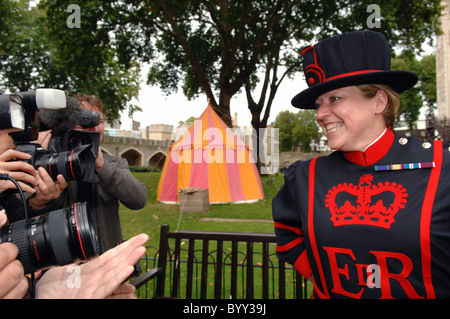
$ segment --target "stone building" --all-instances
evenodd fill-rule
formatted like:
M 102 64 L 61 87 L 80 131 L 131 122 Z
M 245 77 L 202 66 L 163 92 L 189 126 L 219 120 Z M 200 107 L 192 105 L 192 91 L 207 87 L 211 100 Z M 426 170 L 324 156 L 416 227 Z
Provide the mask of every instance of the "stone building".
M 436 65 L 437 95 L 438 117 L 439 120 L 444 122 L 450 118 L 450 0 L 443 0 L 442 2 L 445 7 L 441 20 L 441 29 L 443 33 L 436 38 Z

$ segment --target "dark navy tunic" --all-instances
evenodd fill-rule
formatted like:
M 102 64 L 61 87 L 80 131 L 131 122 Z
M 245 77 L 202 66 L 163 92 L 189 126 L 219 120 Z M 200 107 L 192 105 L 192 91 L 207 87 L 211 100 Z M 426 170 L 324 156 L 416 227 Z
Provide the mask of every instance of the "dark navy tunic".
M 280 259 L 292 264 L 306 278 L 313 277 L 314 287 L 313 298 L 450 298 L 450 183 L 448 177 L 450 166 L 449 144 L 441 141 L 430 143 L 413 138 L 402 138 L 395 136 L 389 128 L 382 137 L 364 152 L 334 152 L 326 157 L 321 157 L 305 162 L 296 162 L 285 172 L 285 182 L 272 204 L 277 240 L 277 254 Z

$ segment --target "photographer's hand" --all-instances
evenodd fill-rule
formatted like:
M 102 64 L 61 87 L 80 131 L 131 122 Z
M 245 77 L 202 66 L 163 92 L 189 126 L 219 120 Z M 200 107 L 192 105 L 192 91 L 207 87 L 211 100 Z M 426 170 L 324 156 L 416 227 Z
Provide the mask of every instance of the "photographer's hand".
M 135 295 L 136 287 L 128 283 L 124 283 L 109 296 L 106 297 L 106 299 L 136 299 Z
M 57 176 L 57 180 L 53 182 L 53 180 L 44 168 L 39 167 L 37 176 L 36 176 L 38 183 L 35 187 L 36 192 L 34 197 L 29 199 L 29 204 L 35 209 L 41 209 L 45 207 L 49 202 L 59 197 L 64 190 L 68 185 L 65 179 L 61 174 Z
M 0 173 L 7 173 L 11 177 L 18 181 L 23 191 L 33 194 L 35 193 L 35 189 L 29 184 L 36 186 L 38 182 L 36 178 L 37 173 L 33 166 L 25 162 L 19 160 L 29 160 L 31 155 L 21 152 L 17 151 L 13 149 L 9 149 L 0 155 Z M 8 189 L 14 189 L 17 187 L 10 181 L 0 181 L 0 193 Z M 20 159 L 17 161 L 10 161 L 14 159 Z
M 104 164 L 104 159 L 103 154 L 99 146 L 98 152 L 97 159 L 96 157 L 95 164 L 95 171 L 98 173 L 100 173 L 103 168 Z
M 22 264 L 16 259 L 18 254 L 18 249 L 16 245 L 7 242 L 0 244 L 0 298 L 5 298 L 9 299 L 16 298 L 22 298 L 26 293 L 28 289 L 28 282 L 24 275 L 24 270 Z M 6 224 L 7 218 L 6 214 L 4 212 L 0 212 L 0 227 L 2 227 Z
M 94 299 L 116 297 L 121 296 L 135 297 L 129 294 L 133 288 L 126 284 L 121 284 L 134 270 L 134 266 L 139 259 L 145 252 L 144 244 L 148 241 L 149 237 L 145 234 L 140 234 L 107 251 L 102 255 L 79 266 L 78 274 L 81 278 L 78 278 L 80 286 L 69 284 L 75 273 L 69 269 L 75 265 L 71 265 L 60 267 L 53 267 L 46 272 L 37 283 L 36 290 L 36 298 L 85 298 Z
M 48 150 L 48 145 L 52 137 L 51 130 L 46 130 L 48 131 L 40 131 L 38 135 L 38 139 L 36 140 L 31 142 L 31 143 L 35 143 L 41 145 L 44 149 Z

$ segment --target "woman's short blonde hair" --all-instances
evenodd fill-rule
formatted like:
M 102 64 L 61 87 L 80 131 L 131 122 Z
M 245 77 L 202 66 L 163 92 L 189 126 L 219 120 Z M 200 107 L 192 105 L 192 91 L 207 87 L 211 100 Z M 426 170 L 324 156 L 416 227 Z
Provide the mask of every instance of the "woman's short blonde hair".
M 375 96 L 379 90 L 383 91 L 387 94 L 388 100 L 385 110 L 383 113 L 387 126 L 388 127 L 393 130 L 396 120 L 399 114 L 400 108 L 400 101 L 399 94 L 390 87 L 391 86 L 380 84 L 365 84 L 363 85 L 359 85 L 357 86 L 361 91 L 364 97 L 369 99 L 375 97 Z

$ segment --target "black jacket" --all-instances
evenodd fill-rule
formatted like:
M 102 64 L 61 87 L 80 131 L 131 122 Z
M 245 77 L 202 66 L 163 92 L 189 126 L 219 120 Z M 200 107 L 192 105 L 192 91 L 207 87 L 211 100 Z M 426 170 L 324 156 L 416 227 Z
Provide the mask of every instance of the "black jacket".
M 426 143 L 414 138 L 398 138 L 388 129 L 383 136 L 364 153 L 358 152 L 345 153 L 335 152 L 328 156 L 317 158 L 311 161 L 294 163 L 285 173 L 285 184 L 274 199 L 272 204 L 277 238 L 277 253 L 280 258 L 292 264 L 304 277 L 314 276 L 314 298 L 450 298 L 450 184 L 447 173 L 450 169 L 450 157 L 449 144 L 444 142 Z

